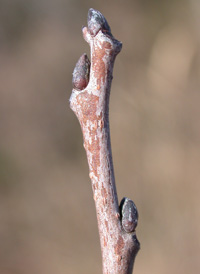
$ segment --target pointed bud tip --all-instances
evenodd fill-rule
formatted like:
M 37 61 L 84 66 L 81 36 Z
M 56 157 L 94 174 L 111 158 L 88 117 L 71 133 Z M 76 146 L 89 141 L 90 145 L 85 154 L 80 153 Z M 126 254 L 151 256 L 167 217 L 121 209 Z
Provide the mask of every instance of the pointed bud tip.
M 97 33 L 101 30 L 103 31 L 111 34 L 111 30 L 109 25 L 107 21 L 103 15 L 103 14 L 98 11 L 94 9 L 90 8 L 88 12 L 88 17 L 87 21 L 88 25 L 88 29 L 91 35 L 96 36 Z

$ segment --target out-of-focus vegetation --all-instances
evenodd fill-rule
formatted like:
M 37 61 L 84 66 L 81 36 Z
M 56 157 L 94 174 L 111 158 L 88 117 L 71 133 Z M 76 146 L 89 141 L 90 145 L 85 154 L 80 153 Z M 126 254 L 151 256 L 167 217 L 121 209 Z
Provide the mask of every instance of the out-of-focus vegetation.
M 95 212 L 85 153 L 82 146 L 82 139 L 80 127 L 75 116 L 69 108 L 68 100 L 71 93 L 71 75 L 76 62 L 83 52 L 89 53 L 89 47 L 82 37 L 81 26 L 86 24 L 87 11 L 91 7 L 100 10 L 108 20 L 114 36 L 123 42 L 123 48 L 116 60 L 111 96 L 110 114 L 112 146 L 118 192 L 120 200 L 124 195 L 132 198 L 138 206 L 140 217 L 137 232 L 141 245 L 141 249 L 136 260 L 135 273 L 139 274 L 152 273 L 156 274 L 175 273 L 187 274 L 200 272 L 200 140 L 200 27 L 200 5 L 198 0 L 184 0 L 162 1 L 154 0 L 118 1 L 114 0 L 93 2 L 89 1 L 5 0 L 0 3 L 0 148 L 0 274 L 28 274 L 101 273 L 101 259 Z

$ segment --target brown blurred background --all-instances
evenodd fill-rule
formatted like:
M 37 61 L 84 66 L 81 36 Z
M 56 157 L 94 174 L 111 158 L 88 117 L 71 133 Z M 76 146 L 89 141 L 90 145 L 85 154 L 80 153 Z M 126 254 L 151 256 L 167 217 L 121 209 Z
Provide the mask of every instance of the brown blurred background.
M 89 47 L 82 37 L 81 28 L 86 22 L 88 9 L 92 7 L 101 11 L 108 20 L 114 36 L 123 43 L 123 50 L 116 59 L 110 106 L 111 137 L 115 170 L 119 199 L 125 196 L 132 198 L 138 207 L 140 216 L 137 234 L 141 244 L 141 249 L 136 259 L 134 274 L 200 273 L 200 84 L 200 0 L 175 0 L 171 1 L 147 0 L 124 1 L 110 0 L 105 1 L 57 0 L 0 0 L 0 199 L 0 274 L 60 274 L 101 273 L 101 257 L 94 205 L 85 152 L 82 145 L 82 135 L 77 119 L 69 107 L 68 101 L 72 88 L 71 81 L 73 69 L 80 55 L 85 52 L 89 55 Z

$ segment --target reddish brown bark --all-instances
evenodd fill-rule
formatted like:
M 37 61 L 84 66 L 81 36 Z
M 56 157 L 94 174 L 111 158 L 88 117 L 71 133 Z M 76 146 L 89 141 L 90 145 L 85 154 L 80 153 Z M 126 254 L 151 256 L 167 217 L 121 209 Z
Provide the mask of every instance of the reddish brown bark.
M 136 237 L 135 230 L 138 216 L 136 207 L 130 199 L 126 198 L 121 202 L 120 209 L 119 207 L 115 182 L 111 149 L 109 123 L 109 100 L 113 69 L 115 57 L 121 50 L 122 44 L 113 37 L 109 26 L 106 20 L 102 14 L 96 10 L 90 9 L 88 15 L 88 27 L 83 27 L 83 35 L 85 39 L 89 44 L 91 49 L 91 66 L 86 54 L 81 56 L 74 70 L 73 77 L 73 84 L 74 88 L 70 100 L 70 106 L 75 113 L 80 123 L 82 129 L 84 141 L 84 145 L 87 155 L 92 186 L 96 209 L 102 254 L 103 274 L 131 274 L 135 257 L 139 249 L 139 243 Z

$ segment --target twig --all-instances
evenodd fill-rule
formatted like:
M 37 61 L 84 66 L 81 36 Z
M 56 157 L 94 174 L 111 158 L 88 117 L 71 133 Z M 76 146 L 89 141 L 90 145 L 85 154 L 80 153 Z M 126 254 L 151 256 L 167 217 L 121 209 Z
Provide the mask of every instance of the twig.
M 103 270 L 103 274 L 132 274 L 134 260 L 140 245 L 136 237 L 135 230 L 138 219 L 138 214 L 135 204 L 128 198 L 123 198 L 119 208 L 115 182 L 111 149 L 109 123 L 109 100 L 113 69 L 115 57 L 120 51 L 122 47 L 122 43 L 118 41 L 112 36 L 110 28 L 104 16 L 98 10 L 90 9 L 88 13 L 88 26 L 82 29 L 84 39 L 89 43 L 91 50 L 91 68 L 90 61 L 85 53 L 81 56 L 73 72 L 73 84 L 74 88 L 70 100 L 70 106 L 75 113 L 80 123 L 82 129 L 84 141 L 84 145 L 87 155 L 93 192 L 96 208 L 102 255 Z

